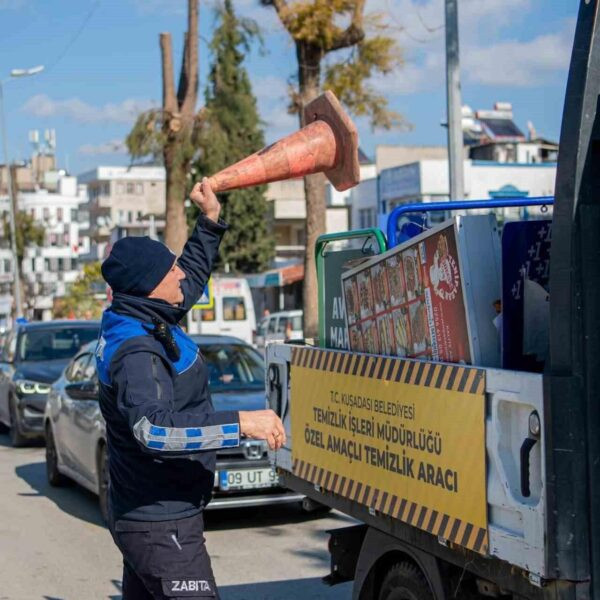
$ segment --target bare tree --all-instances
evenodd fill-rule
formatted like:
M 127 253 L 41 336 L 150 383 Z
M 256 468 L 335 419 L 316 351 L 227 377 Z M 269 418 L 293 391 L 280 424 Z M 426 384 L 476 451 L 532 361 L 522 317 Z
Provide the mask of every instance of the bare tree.
M 163 84 L 162 109 L 153 109 L 140 114 L 126 141 L 130 153 L 133 159 L 151 154 L 162 157 L 166 171 L 166 219 L 165 242 L 177 255 L 181 252 L 187 238 L 187 227 L 184 204 L 187 188 L 187 176 L 192 162 L 196 154 L 202 118 L 202 111 L 196 112 L 198 89 L 198 0 L 188 0 L 188 25 L 184 40 L 184 50 L 177 91 L 175 91 L 171 34 L 167 33 L 160 33 L 160 45 L 162 61 L 162 80 Z

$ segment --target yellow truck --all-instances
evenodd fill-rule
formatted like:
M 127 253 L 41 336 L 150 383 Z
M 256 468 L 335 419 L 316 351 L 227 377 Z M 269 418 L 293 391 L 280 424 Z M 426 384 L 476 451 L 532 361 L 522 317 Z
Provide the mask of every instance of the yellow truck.
M 397 235 L 397 221 L 389 221 L 387 241 L 377 232 L 352 232 L 349 236 L 323 240 L 317 249 L 319 269 L 321 321 L 338 319 L 320 330 L 319 345 L 274 343 L 267 347 L 267 393 L 270 406 L 281 415 L 289 439 L 285 447 L 271 456 L 284 484 L 315 502 L 340 511 L 356 519 L 358 524 L 330 532 L 331 571 L 327 583 L 354 580 L 354 600 L 425 600 L 472 596 L 579 599 L 600 598 L 600 195 L 600 24 L 598 18 L 599 0 L 581 0 L 565 101 L 553 212 L 545 215 L 549 224 L 539 238 L 552 229 L 549 263 L 548 353 L 542 368 L 521 368 L 441 360 L 438 346 L 413 359 L 395 352 L 373 352 L 370 346 L 359 351 L 349 335 L 348 297 L 341 285 L 366 255 L 371 262 L 380 254 L 386 258 Z M 452 279 L 440 266 L 429 283 Z M 474 263 L 482 257 L 472 250 L 465 260 Z M 520 270 L 524 284 L 528 266 Z M 462 281 L 465 298 L 471 292 Z M 551 205 L 545 198 L 537 204 Z

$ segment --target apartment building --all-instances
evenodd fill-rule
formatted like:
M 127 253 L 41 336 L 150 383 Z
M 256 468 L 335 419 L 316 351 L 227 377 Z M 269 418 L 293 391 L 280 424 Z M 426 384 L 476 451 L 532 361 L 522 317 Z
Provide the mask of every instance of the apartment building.
M 89 213 L 89 229 L 86 233 L 91 240 L 90 251 L 84 260 L 101 260 L 104 256 L 106 246 L 110 243 L 112 230 L 117 227 L 133 231 L 138 223 L 147 229 L 151 229 L 153 220 L 164 218 L 166 203 L 166 180 L 164 167 L 156 166 L 134 166 L 130 167 L 114 166 L 100 166 L 78 176 L 78 182 L 87 186 L 87 209 Z

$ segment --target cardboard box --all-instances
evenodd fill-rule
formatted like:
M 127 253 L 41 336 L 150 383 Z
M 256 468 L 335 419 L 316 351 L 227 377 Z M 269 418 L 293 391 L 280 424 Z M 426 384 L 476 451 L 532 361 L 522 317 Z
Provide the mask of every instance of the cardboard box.
M 501 296 L 500 241 L 494 215 L 469 215 L 455 217 L 401 245 L 371 259 L 342 275 L 351 349 L 360 352 L 422 358 L 438 361 L 465 363 L 494 367 L 500 367 L 500 344 L 494 321 L 496 314 L 494 306 Z

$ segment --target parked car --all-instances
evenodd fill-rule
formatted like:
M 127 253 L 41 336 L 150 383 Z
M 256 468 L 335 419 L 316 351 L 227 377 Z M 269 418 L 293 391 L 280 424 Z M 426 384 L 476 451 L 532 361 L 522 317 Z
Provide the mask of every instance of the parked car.
M 19 323 L 6 335 L 0 355 L 0 428 L 10 428 L 10 438 L 13 446 L 22 446 L 32 439 L 43 437 L 43 417 L 46 402 L 51 383 L 57 379 L 70 360 L 83 346 L 98 337 L 100 325 L 99 321 L 83 321 L 66 320 L 58 321 Z
M 303 339 L 303 310 L 291 310 L 285 311 L 275 312 L 265 316 L 261 320 L 258 326 L 256 334 L 255 343 L 258 348 L 264 348 L 269 342 L 280 341 L 299 340 Z
M 96 365 L 94 354 L 95 344 L 88 344 L 72 361 L 61 376 L 52 386 L 45 415 L 47 477 L 50 484 L 56 486 L 63 484 L 68 478 L 99 495 L 99 502 L 102 515 L 106 519 L 108 483 L 106 444 L 106 426 L 99 407 Z M 210 336 L 194 335 L 193 339 L 199 345 L 210 374 L 209 386 L 215 410 L 246 410 L 263 409 L 266 405 L 264 385 L 264 362 L 259 353 L 251 346 L 236 338 L 225 336 Z M 266 442 L 258 440 L 242 440 L 240 447 L 219 449 L 217 456 L 214 497 L 207 509 L 261 505 L 301 501 L 304 497 L 279 487 L 277 474 L 269 464 Z

